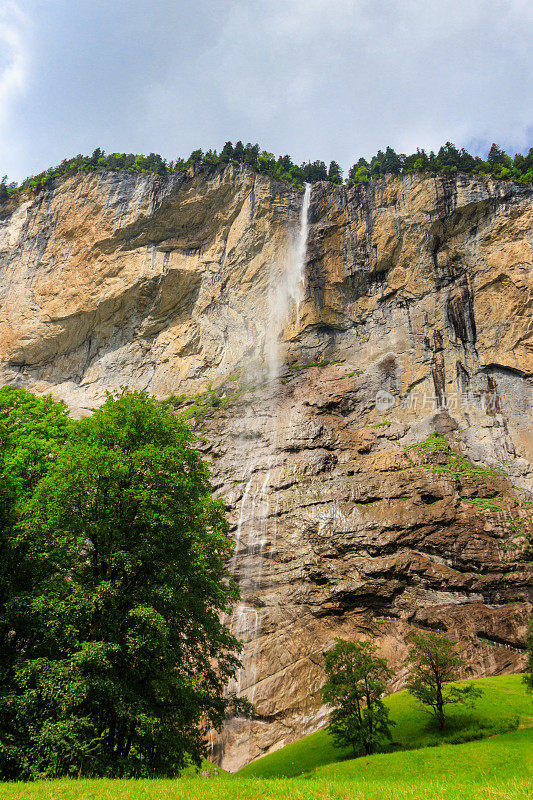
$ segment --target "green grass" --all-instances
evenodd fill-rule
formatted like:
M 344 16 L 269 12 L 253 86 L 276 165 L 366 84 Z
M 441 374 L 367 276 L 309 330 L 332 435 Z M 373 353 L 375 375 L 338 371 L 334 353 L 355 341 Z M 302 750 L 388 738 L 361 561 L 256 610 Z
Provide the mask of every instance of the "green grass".
M 484 482 L 494 478 L 508 477 L 505 471 L 499 468 L 487 467 L 472 464 L 467 458 L 454 452 L 451 448 L 446 435 L 441 433 L 433 433 L 425 441 L 407 446 L 404 451 L 409 455 L 409 451 L 417 451 L 427 456 L 434 454 L 441 456 L 442 461 L 437 463 L 431 461 L 417 465 L 417 468 L 429 469 L 435 473 L 446 473 L 454 475 L 460 478 L 471 478 L 478 482 Z
M 304 370 L 315 367 L 322 368 L 328 366 L 343 363 L 339 360 L 335 361 L 329 361 L 326 360 L 322 361 L 318 361 L 302 364 L 289 365 L 289 370 L 298 372 Z
M 376 755 L 319 768 L 313 776 L 287 779 L 232 778 L 122 781 L 118 780 L 68 780 L 22 784 L 6 784 L 0 788 L 1 800 L 525 800 L 532 797 L 533 740 L 527 728 L 478 742 L 397 753 Z
M 404 692 L 389 697 L 387 702 L 398 721 L 394 738 L 405 747 L 416 748 L 347 760 L 342 752 L 333 748 L 325 731 L 320 731 L 257 761 L 242 770 L 235 776 L 224 774 L 214 778 L 184 777 L 173 780 L 68 780 L 0 785 L 0 800 L 524 800 L 533 796 L 533 727 L 533 700 L 526 692 L 519 676 L 502 676 L 475 681 L 486 691 L 472 717 L 471 732 L 488 731 L 488 726 L 497 727 L 503 716 L 508 720 L 514 715 L 520 715 L 520 729 L 477 741 L 433 747 L 435 733 L 428 727 L 426 718 Z M 448 738 L 458 735 L 459 716 L 455 714 L 455 722 L 445 734 Z M 288 773 L 295 777 L 279 777 Z
M 533 725 L 533 702 L 531 696 L 527 694 L 520 674 L 479 679 L 474 682 L 485 692 L 472 710 L 451 712 L 447 729 L 441 734 L 434 725 L 432 719 L 412 697 L 405 691 L 394 694 L 386 699 L 391 718 L 397 722 L 393 729 L 393 745 L 390 749 L 406 749 L 430 747 L 448 742 L 468 741 L 508 730 L 516 725 L 516 717 L 520 717 L 520 724 L 528 726 Z M 326 728 L 317 732 L 260 759 L 246 766 L 239 772 L 239 776 L 268 778 L 281 777 L 296 777 L 329 764 L 337 764 L 351 757 L 351 750 L 335 748 Z
M 254 392 L 257 387 L 252 385 L 246 385 L 229 392 L 223 396 L 219 396 L 216 391 L 210 388 L 195 395 L 170 395 L 162 401 L 163 405 L 179 412 L 183 419 L 200 421 L 205 418 L 210 417 L 218 410 L 226 410 L 231 404 L 236 402 L 241 399 L 243 395 Z

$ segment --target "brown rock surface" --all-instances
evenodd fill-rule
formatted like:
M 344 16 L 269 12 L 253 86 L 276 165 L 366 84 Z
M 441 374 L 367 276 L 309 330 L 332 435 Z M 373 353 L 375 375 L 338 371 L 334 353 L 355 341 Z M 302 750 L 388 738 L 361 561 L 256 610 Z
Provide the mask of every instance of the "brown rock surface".
M 390 426 L 372 423 L 362 428 L 359 410 L 343 415 L 330 410 L 331 384 L 345 380 L 346 365 L 328 365 L 286 375 L 281 384 L 246 395 L 201 422 L 211 444 L 206 446 L 220 484 L 218 490 L 232 510 L 233 529 L 239 542 L 234 571 L 243 589 L 243 602 L 231 621 L 246 643 L 243 670 L 238 688 L 254 701 L 259 717 L 255 722 L 231 720 L 216 751 L 224 766 L 231 770 L 320 726 L 326 719 L 318 697 L 323 678 L 322 655 L 338 636 L 375 638 L 397 672 L 392 688 L 401 688 L 406 677 L 405 662 L 410 636 L 419 629 L 444 630 L 459 639 L 469 665 L 464 677 L 520 671 L 523 667 L 526 627 L 531 610 L 531 554 L 526 541 L 533 534 L 530 494 L 515 487 L 503 471 L 473 465 L 459 454 L 464 447 L 462 428 L 432 440 L 444 453 L 404 445 L 397 437 L 407 427 L 392 417 Z M 445 411 L 433 418 L 433 427 L 448 427 Z
M 245 639 L 244 665 L 237 688 L 253 699 L 260 717 L 253 722 L 230 720 L 215 749 L 224 767 L 233 769 L 320 726 L 327 716 L 319 701 L 322 655 L 337 635 L 374 637 L 398 671 L 393 689 L 403 686 L 408 639 L 416 629 L 445 629 L 461 639 L 471 676 L 520 671 L 531 598 L 531 566 L 526 540 L 531 531 L 532 443 L 532 188 L 470 176 L 389 178 L 355 190 L 319 183 L 312 188 L 304 299 L 297 310 L 287 299 L 302 193 L 285 184 L 231 166 L 167 178 L 101 173 L 70 177 L 34 196 L 23 196 L 0 213 L 0 380 L 64 398 L 78 415 L 101 403 L 106 391 L 126 384 L 161 396 L 214 391 L 197 400 L 205 415 L 196 421 L 206 437 L 218 493 L 225 499 L 238 546 L 232 566 L 243 588 L 243 600 L 232 616 L 231 627 Z M 430 448 L 417 446 L 435 432 L 444 435 Z

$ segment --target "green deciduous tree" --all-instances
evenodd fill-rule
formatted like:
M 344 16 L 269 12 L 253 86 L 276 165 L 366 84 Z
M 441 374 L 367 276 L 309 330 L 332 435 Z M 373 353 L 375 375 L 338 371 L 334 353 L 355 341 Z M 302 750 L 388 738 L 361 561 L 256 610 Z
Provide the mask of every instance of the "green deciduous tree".
M 187 754 L 198 762 L 203 751 L 206 726 L 220 726 L 232 701 L 224 696 L 224 686 L 237 669 L 239 644 L 220 620 L 220 614 L 229 610 L 239 591 L 225 568 L 233 547 L 222 505 L 212 498 L 208 468 L 193 446 L 193 432 L 184 422 L 142 392 L 127 392 L 109 397 L 104 406 L 91 417 L 78 422 L 25 503 L 18 534 L 35 580 L 28 604 L 31 614 L 24 627 L 13 611 L 7 625 L 14 656 L 6 667 L 0 715 L 0 771 L 4 778 L 74 775 L 176 775 Z
M 276 165 L 276 160 L 274 154 L 264 150 L 258 155 L 258 168 L 261 173 L 266 174 L 271 174 L 275 171 Z
M 354 756 L 361 753 L 371 754 L 382 741 L 391 739 L 390 727 L 394 724 L 389 718 L 388 711 L 381 699 L 386 689 L 386 682 L 392 675 L 385 659 L 378 656 L 376 646 L 368 641 L 348 641 L 337 638 L 335 647 L 325 655 L 325 668 L 327 679 L 322 689 L 322 697 L 324 702 L 333 707 L 329 729 L 337 746 L 351 746 Z
M 358 175 L 360 176 L 365 175 L 367 179 L 363 182 L 368 182 L 368 177 L 370 166 L 365 158 L 360 158 L 356 164 L 352 165 L 349 170 L 348 175 L 348 184 L 359 183 L 363 181 L 358 180 L 356 176 Z
M 350 174 L 347 182 L 349 186 L 356 186 L 365 184 L 369 182 L 369 177 L 368 168 L 365 166 L 361 166 L 356 169 L 357 165 L 354 165 L 350 170 Z
M 29 499 L 38 483 L 52 467 L 71 429 L 71 424 L 64 406 L 53 401 L 49 395 L 39 398 L 26 391 L 5 387 L 0 390 L 0 777 L 18 777 L 23 774 L 23 763 L 28 754 L 20 745 L 18 736 L 21 720 L 17 713 L 17 677 L 23 659 L 32 653 L 42 634 L 39 623 L 39 586 L 49 573 L 39 552 L 33 552 L 20 528 L 22 515 Z
M 22 499 L 32 492 L 38 482 L 53 464 L 57 455 L 67 438 L 72 427 L 66 406 L 53 400 L 49 394 L 40 398 L 25 390 L 3 387 L 0 391 L 0 419 L 4 433 L 3 460 L 5 473 L 16 487 L 18 497 Z
M 457 651 L 457 643 L 453 638 L 433 632 L 414 635 L 412 641 L 413 645 L 409 652 L 410 674 L 407 684 L 408 691 L 426 707 L 435 717 L 441 729 L 445 728 L 447 706 L 460 703 L 470 705 L 482 694 L 480 689 L 471 684 L 457 686 L 450 682 L 460 679 L 460 671 L 464 664 L 464 660 Z

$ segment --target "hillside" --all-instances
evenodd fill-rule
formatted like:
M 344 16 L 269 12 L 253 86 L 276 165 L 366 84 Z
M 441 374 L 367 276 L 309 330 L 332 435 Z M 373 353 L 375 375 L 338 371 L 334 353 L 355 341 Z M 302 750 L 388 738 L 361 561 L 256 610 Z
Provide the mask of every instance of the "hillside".
M 391 717 L 396 723 L 393 729 L 393 742 L 382 756 L 364 757 L 353 759 L 350 751 L 334 747 L 332 737 L 323 729 L 258 760 L 240 770 L 239 777 L 272 778 L 293 778 L 306 774 L 339 779 L 348 776 L 354 777 L 371 774 L 373 781 L 397 773 L 401 762 L 402 772 L 412 768 L 414 776 L 421 761 L 444 765 L 449 756 L 431 752 L 413 754 L 399 751 L 421 750 L 438 746 L 440 751 L 443 746 L 496 736 L 500 739 L 502 734 L 519 726 L 526 740 L 533 742 L 533 705 L 531 697 L 527 694 L 521 676 L 514 675 L 477 679 L 474 683 L 483 690 L 483 695 L 472 711 L 452 710 L 447 729 L 440 733 L 434 725 L 433 721 L 416 701 L 405 690 L 390 696 L 385 700 Z M 454 765 L 469 750 L 453 750 Z

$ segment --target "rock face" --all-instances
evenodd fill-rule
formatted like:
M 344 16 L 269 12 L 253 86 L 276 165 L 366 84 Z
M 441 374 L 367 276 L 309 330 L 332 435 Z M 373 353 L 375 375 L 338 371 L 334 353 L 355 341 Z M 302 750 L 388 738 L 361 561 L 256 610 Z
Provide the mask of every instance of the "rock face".
M 43 391 L 51 389 L 79 411 L 93 408 L 110 388 L 126 384 L 163 396 L 175 391 L 194 392 L 225 379 L 235 367 L 249 366 L 262 359 L 271 273 L 282 270 L 289 237 L 298 218 L 300 196 L 283 185 L 229 168 L 223 172 L 177 175 L 164 179 L 151 175 L 103 173 L 76 176 L 60 183 L 55 189 L 25 200 L 10 215 L 5 212 L 0 231 L 1 298 L 0 345 L 3 381 L 22 382 Z
M 523 667 L 526 623 L 532 608 L 530 559 L 532 466 L 532 188 L 470 176 L 390 178 L 353 190 L 320 183 L 312 186 L 302 301 L 297 301 L 295 255 L 303 193 L 286 184 L 232 166 L 165 178 L 105 173 L 69 177 L 36 196 L 25 196 L 0 208 L 0 381 L 65 398 L 75 413 L 89 413 L 111 389 L 126 385 L 157 394 L 201 395 L 185 404 L 205 437 L 217 491 L 225 500 L 238 548 L 231 566 L 243 589 L 243 599 L 229 623 L 245 642 L 244 665 L 235 688 L 254 700 L 259 717 L 252 722 L 233 718 L 213 745 L 213 756 L 231 770 L 322 725 L 328 716 L 319 699 L 323 654 L 337 636 L 374 638 L 397 670 L 393 689 L 402 687 L 409 636 L 418 629 L 447 630 L 461 640 L 472 676 L 518 671 Z

